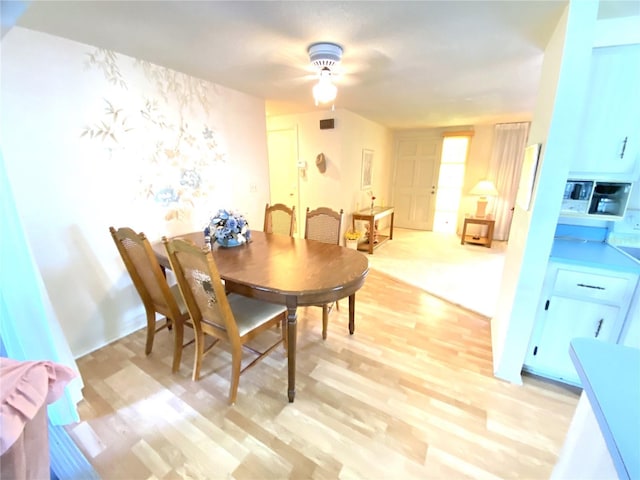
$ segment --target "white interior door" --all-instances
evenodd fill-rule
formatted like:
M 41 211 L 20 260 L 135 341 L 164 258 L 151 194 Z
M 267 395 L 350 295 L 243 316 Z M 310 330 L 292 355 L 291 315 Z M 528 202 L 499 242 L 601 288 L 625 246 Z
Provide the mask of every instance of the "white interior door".
M 394 183 L 393 187 L 394 197 L 394 224 L 399 227 L 423 230 L 433 230 L 437 184 L 436 185 L 442 140 L 442 135 L 430 133 L 424 135 L 408 137 L 399 137 L 396 142 L 396 154 L 394 170 Z
M 295 205 L 296 209 L 296 235 L 300 227 L 300 216 L 298 176 L 298 169 L 297 165 L 298 153 L 297 128 L 292 126 L 292 128 L 268 131 L 267 134 L 270 182 L 270 204 L 281 203 L 291 207 Z

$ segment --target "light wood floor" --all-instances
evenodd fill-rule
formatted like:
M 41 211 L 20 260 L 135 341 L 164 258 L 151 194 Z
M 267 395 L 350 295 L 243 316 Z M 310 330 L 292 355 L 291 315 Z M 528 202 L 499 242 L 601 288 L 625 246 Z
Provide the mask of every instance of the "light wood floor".
M 548 478 L 559 452 L 578 399 L 578 390 L 526 376 L 522 386 L 505 383 L 492 375 L 489 319 L 452 305 L 373 269 L 357 298 L 356 335 L 347 334 L 347 301 L 331 313 L 328 340 L 321 340 L 321 308 L 299 309 L 297 373 L 297 396 L 294 404 L 287 403 L 286 357 L 281 348 L 241 376 L 237 404 L 228 407 L 229 354 L 218 346 L 205 360 L 200 382 L 190 381 L 193 348 L 187 348 L 179 374 L 171 375 L 171 334 L 165 330 L 158 334 L 152 355 L 144 356 L 144 331 L 140 331 L 78 360 L 85 384 L 85 399 L 80 405 L 81 422 L 66 429 L 103 479 L 233 478 L 238 479 L 324 479 L 346 478 L 371 479 Z

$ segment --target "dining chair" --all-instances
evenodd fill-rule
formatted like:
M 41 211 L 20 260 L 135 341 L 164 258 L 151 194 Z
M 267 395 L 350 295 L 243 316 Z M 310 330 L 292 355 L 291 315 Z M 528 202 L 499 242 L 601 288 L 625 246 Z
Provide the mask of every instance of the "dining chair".
M 188 312 L 177 284 L 169 285 L 164 272 L 157 259 L 147 238 L 144 233 L 137 233 L 130 228 L 124 227 L 116 229 L 112 225 L 109 230 L 127 270 L 145 308 L 147 325 L 147 331 L 145 351 L 146 356 L 151 353 L 156 332 L 166 328 L 172 329 L 174 337 L 174 346 L 172 372 L 177 372 L 180 364 L 183 345 L 184 326 L 189 320 Z M 164 315 L 164 324 L 159 325 L 157 314 Z
M 326 207 L 322 207 L 312 210 L 307 206 L 305 224 L 305 239 L 316 240 L 325 243 L 340 245 L 341 232 L 343 219 L 343 208 L 339 212 Z M 322 338 L 327 339 L 328 316 L 332 309 L 334 303 L 319 305 L 322 309 Z M 337 309 L 340 309 L 337 300 L 335 303 Z
M 277 203 L 270 206 L 268 202 L 265 207 L 264 224 L 263 231 L 267 233 L 273 233 L 287 235 L 293 237 L 296 228 L 295 205 L 290 208 L 283 204 Z
M 178 238 L 170 240 L 163 236 L 162 241 L 165 246 L 169 260 L 189 312 L 195 334 L 195 349 L 193 375 L 193 381 L 199 381 L 202 359 L 220 340 L 228 341 L 231 347 L 232 361 L 232 369 L 229 394 L 229 403 L 233 404 L 236 400 L 240 374 L 254 365 L 282 343 L 287 347 L 287 310 L 285 306 L 270 303 L 233 293 L 226 293 L 211 251 L 206 248 L 201 248 L 187 240 Z M 264 350 L 259 351 L 252 348 L 247 344 L 261 333 L 277 324 L 282 328 L 279 338 Z M 258 356 L 241 369 L 243 347 Z M 205 336 L 210 336 L 214 338 L 213 342 L 205 348 Z

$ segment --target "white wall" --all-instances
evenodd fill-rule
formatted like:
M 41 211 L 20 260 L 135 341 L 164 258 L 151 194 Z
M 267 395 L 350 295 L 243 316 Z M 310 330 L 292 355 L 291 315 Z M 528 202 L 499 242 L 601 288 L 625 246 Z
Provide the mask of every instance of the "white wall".
M 142 307 L 107 229 L 127 225 L 157 240 L 162 235 L 202 229 L 208 214 L 223 206 L 244 210 L 253 228 L 260 228 L 269 190 L 264 100 L 118 54 L 98 51 L 95 47 L 16 27 L 2 38 L 2 148 L 15 200 L 55 311 L 75 357 L 79 357 L 144 325 Z M 177 201 L 163 204 L 155 194 L 173 188 Z M 256 184 L 258 190 L 250 194 L 250 184 Z M 110 104 L 118 114 L 106 111 Z M 199 182 L 189 182 L 199 175 Z
M 429 129 L 405 130 L 393 131 L 394 139 L 408 134 L 415 135 L 423 135 L 432 134 L 441 135 L 446 132 L 455 132 L 466 131 L 473 132 L 465 165 L 464 180 L 461 197 L 456 228 L 456 233 L 460 235 L 466 214 L 473 214 L 476 210 L 477 197 L 467 194 L 479 181 L 487 178 L 492 152 L 495 129 L 495 125 L 485 125 L 444 127 Z M 493 212 L 493 202 L 490 198 L 486 212 Z M 530 119 L 514 118 L 513 122 L 522 121 L 530 121 Z M 391 176 L 393 173 L 393 165 L 391 165 Z M 393 152 L 393 161 L 395 161 L 395 152 Z
M 376 197 L 376 205 L 389 204 L 392 168 L 392 134 L 387 128 L 346 110 L 337 109 L 333 112 L 320 110 L 300 115 L 287 115 L 267 118 L 267 129 L 272 130 L 297 127 L 299 143 L 299 160 L 307 162 L 308 167 L 305 176 L 300 178 L 299 187 L 301 212 L 299 216 L 300 234 L 304 235 L 304 212 L 308 206 L 312 209 L 322 206 L 326 206 L 336 210 L 344 209 L 345 215 L 345 230 L 352 224 L 351 212 L 369 206 L 370 198 L 368 192 L 360 189 L 362 157 L 362 149 L 373 150 L 373 159 L 372 192 Z M 315 165 L 316 156 L 322 152 L 326 157 L 326 171 L 321 174 Z M 333 117 L 335 128 L 323 130 L 319 129 L 319 120 Z
M 578 129 L 581 109 L 584 102 L 598 5 L 597 1 L 570 2 L 556 28 L 545 51 L 539 94 L 529 135 L 529 144 L 542 143 L 537 178 L 530 210 L 524 210 L 517 204 L 515 209 L 496 314 L 492 320 L 492 342 L 495 375 L 511 382 L 521 383 L 520 375 L 534 322 L 560 207 L 558 200 L 562 195 L 569 169 L 569 165 L 579 141 Z
M 478 197 L 467 194 L 479 181 L 488 178 L 488 174 L 494 141 L 495 125 L 478 125 L 473 127 L 474 135 L 471 140 L 468 157 L 465 167 L 465 172 L 464 181 L 456 231 L 460 235 L 466 214 L 474 214 L 476 210 Z M 489 202 L 487 206 L 487 213 L 495 214 L 493 198 L 489 198 Z
M 267 121 L 267 130 L 275 130 L 298 127 L 299 160 L 306 161 L 308 166 L 305 176 L 300 178 L 300 203 L 302 213 L 308 206 L 312 208 L 325 205 L 338 210 L 342 207 L 346 212 L 345 220 L 349 226 L 351 222 L 350 213 L 368 206 L 370 199 L 367 191 L 360 190 L 362 148 L 374 150 L 373 190 L 378 205 L 390 203 L 394 161 L 393 140 L 395 136 L 405 134 L 409 131 L 392 131 L 346 110 L 338 109 L 333 112 L 321 110 L 304 114 L 269 117 Z M 425 133 L 435 129 L 439 134 L 446 131 L 473 131 L 465 172 L 463 195 L 460 206 L 457 230 L 460 234 L 465 213 L 475 213 L 477 198 L 466 194 L 477 182 L 487 176 L 493 144 L 495 125 L 477 125 L 418 130 L 411 130 L 410 133 Z M 315 158 L 322 151 L 327 159 L 327 168 L 324 174 L 320 173 L 315 166 Z M 319 130 L 319 119 L 335 118 L 335 129 Z M 381 221 L 381 229 L 388 226 L 388 217 Z M 530 121 L 519 117 L 512 121 Z M 303 222 L 303 212 L 298 221 Z M 299 232 L 303 235 L 303 224 Z M 490 202 L 489 211 L 493 208 Z

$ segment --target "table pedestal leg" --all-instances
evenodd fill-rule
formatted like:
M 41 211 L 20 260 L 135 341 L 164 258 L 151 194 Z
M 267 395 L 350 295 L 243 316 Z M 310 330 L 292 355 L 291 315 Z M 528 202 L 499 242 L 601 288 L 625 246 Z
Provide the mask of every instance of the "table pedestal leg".
M 290 403 L 293 403 L 295 398 L 295 380 L 296 358 L 297 323 L 297 303 L 295 297 L 293 298 L 287 298 L 287 322 L 288 348 L 287 352 L 288 356 L 288 399 Z

